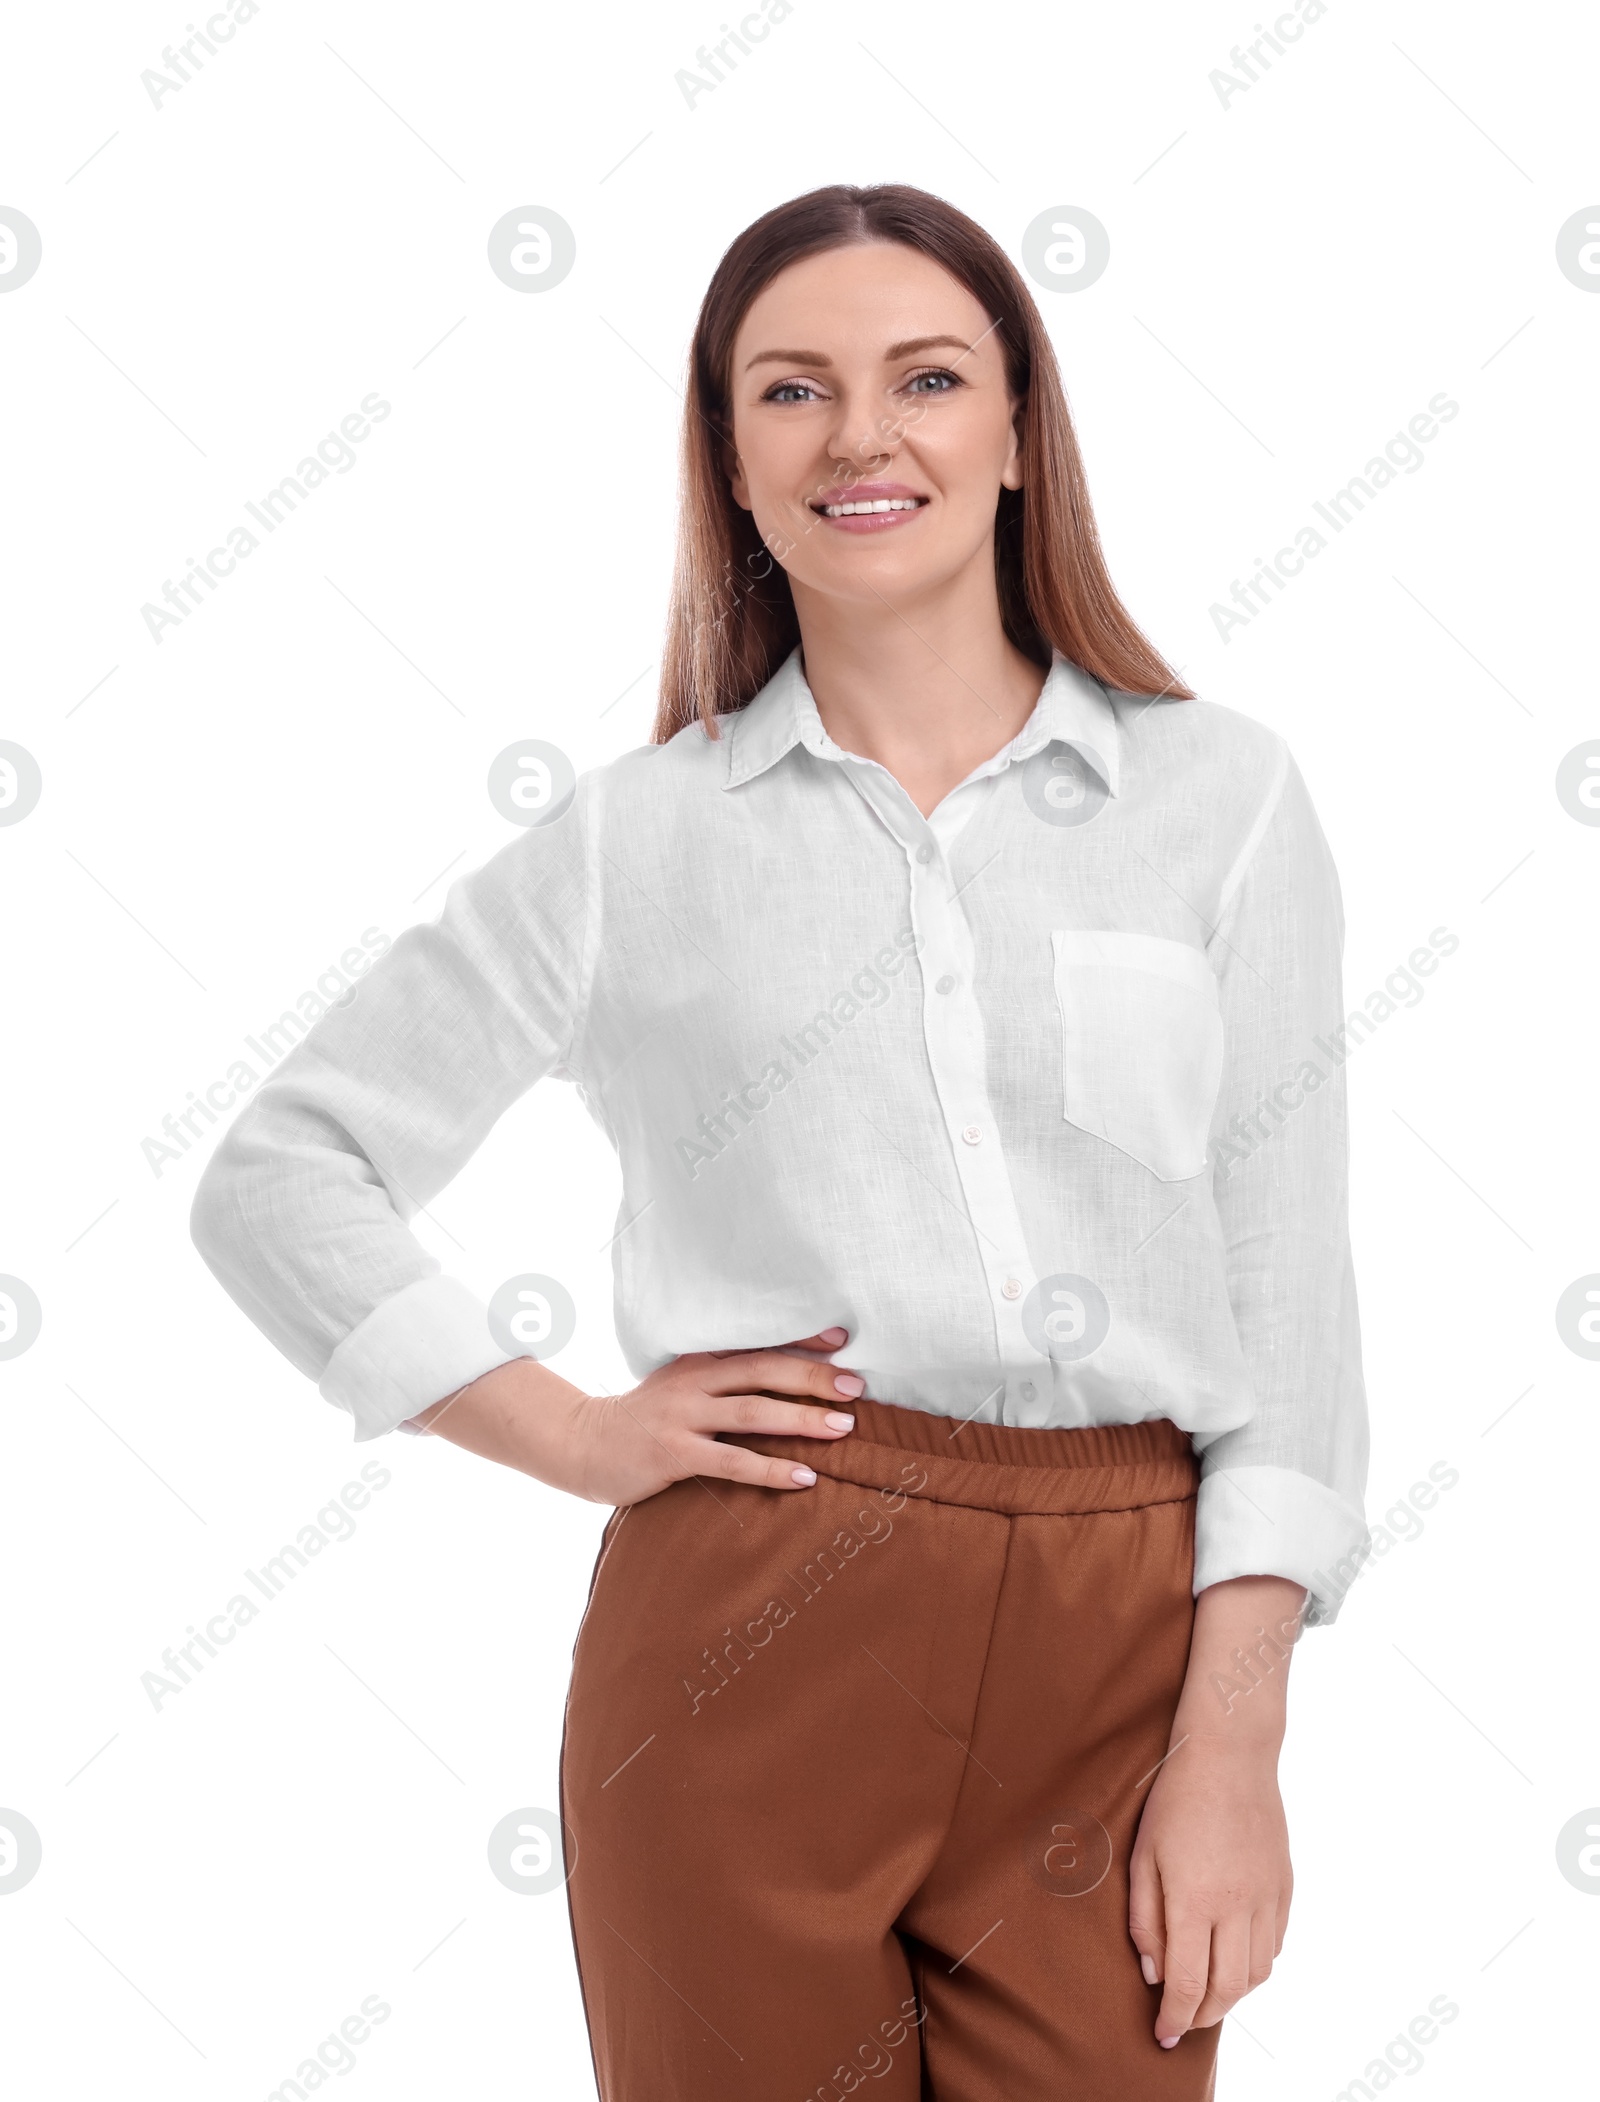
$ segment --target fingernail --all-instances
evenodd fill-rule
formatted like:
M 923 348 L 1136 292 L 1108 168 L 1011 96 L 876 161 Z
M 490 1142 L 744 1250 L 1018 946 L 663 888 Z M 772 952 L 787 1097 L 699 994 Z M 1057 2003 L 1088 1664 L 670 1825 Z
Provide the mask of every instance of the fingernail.
M 835 1391 L 850 1398 L 856 1398 L 865 1393 L 865 1380 L 852 1373 L 839 1373 L 834 1380 Z
M 1155 1985 L 1159 1983 L 1153 1958 L 1149 1954 L 1145 1954 L 1141 1956 L 1141 1967 L 1145 1981 L 1149 1985 Z
M 792 1478 L 798 1485 L 807 1486 L 814 1484 L 817 1478 L 815 1472 L 808 1467 L 797 1466 L 792 1469 Z
M 853 1415 L 841 1412 L 829 1412 L 825 1418 L 827 1425 L 836 1430 L 847 1431 L 853 1428 L 855 1419 Z
M 847 1341 L 848 1331 L 842 1327 L 835 1326 L 819 1331 L 819 1339 L 835 1347 Z
M 1180 2039 L 1177 2035 L 1169 2038 L 1158 2039 L 1161 2048 L 1169 2050 L 1177 2045 Z

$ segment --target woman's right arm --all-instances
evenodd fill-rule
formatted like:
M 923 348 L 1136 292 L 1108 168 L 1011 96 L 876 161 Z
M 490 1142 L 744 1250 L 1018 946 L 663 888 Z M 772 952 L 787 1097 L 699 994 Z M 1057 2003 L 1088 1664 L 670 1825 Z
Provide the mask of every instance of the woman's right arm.
M 190 1233 L 210 1269 L 265 1336 L 352 1417 L 358 1441 L 412 1424 L 594 1501 L 635 1502 L 687 1474 L 711 1474 L 783 1488 L 809 1487 L 792 1465 L 717 1441 L 717 1431 L 762 1431 L 836 1438 L 851 1427 L 825 1406 L 862 1392 L 860 1379 L 792 1352 L 838 1348 L 843 1331 L 768 1350 L 677 1358 L 625 1396 L 589 1397 L 536 1361 L 500 1347 L 483 1302 L 428 1253 L 406 1223 L 457 1174 L 510 1104 L 547 1073 L 570 1070 L 583 1019 L 592 925 L 589 774 L 564 816 L 519 835 L 481 867 L 451 885 L 437 921 L 409 929 L 282 1060 L 223 1137 L 199 1181 Z M 531 1201 L 548 1206 L 560 1192 L 544 1188 Z
M 458 1173 L 508 1107 L 542 1077 L 566 1066 L 582 1012 L 585 946 L 589 917 L 585 794 L 558 819 L 522 832 L 475 871 L 452 882 L 437 920 L 407 929 L 282 1059 L 223 1136 L 199 1182 L 191 1214 L 191 1236 L 210 1269 L 266 1338 L 352 1417 L 357 1440 L 376 1438 L 511 1357 L 490 1329 L 486 1305 L 427 1251 L 407 1223 Z M 549 1204 L 559 1192 L 535 1188 L 532 1202 Z
M 589 1500 L 616 1505 L 635 1503 L 688 1476 L 705 1476 L 787 1490 L 809 1487 L 817 1478 L 811 1469 L 717 1440 L 718 1431 L 810 1436 L 837 1442 L 854 1427 L 846 1404 L 865 1390 L 859 1376 L 793 1352 L 834 1350 L 845 1342 L 845 1330 L 835 1328 L 778 1349 L 683 1355 L 648 1375 L 637 1388 L 620 1396 L 589 1396 L 534 1359 L 511 1360 L 422 1412 L 411 1425 Z

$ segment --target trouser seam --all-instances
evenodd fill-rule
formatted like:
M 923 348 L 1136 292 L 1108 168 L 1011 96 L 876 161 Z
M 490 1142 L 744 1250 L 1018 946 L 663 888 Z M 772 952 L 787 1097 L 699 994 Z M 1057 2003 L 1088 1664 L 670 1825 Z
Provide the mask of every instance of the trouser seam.
M 927 1871 L 915 1891 L 909 1894 L 899 1916 L 903 1915 L 939 1862 L 957 1819 L 970 1768 L 976 1764 L 971 1747 L 976 1738 L 985 1682 L 992 1649 L 995 1624 L 1005 1587 L 1014 1536 L 1015 1519 L 1003 1514 L 989 1514 L 1007 1518 L 1005 1549 L 994 1586 L 993 1601 L 972 1700 L 969 1738 L 965 1744 L 953 1738 L 963 1752 L 963 1759 L 955 1789 L 952 1794 L 950 1813 L 929 1858 Z
M 1074 1518 L 1133 1513 L 1196 1501 L 1197 1490 L 1193 1488 L 1174 1496 L 1155 1498 L 1136 1503 L 1097 1504 L 1078 1509 L 1008 1511 L 987 1503 L 940 1495 L 927 1490 L 905 1491 L 907 1503 L 936 1504 L 949 1508 L 983 1511 L 1008 1520 L 1024 1517 L 1057 1518 Z M 857 1481 L 854 1477 L 828 1473 L 823 1478 L 836 1483 L 862 1489 L 872 1489 L 890 1485 Z

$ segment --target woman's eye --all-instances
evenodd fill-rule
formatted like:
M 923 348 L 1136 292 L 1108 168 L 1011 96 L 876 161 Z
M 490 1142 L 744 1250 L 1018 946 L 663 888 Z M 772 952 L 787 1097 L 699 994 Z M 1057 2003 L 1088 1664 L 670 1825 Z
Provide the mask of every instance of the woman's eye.
M 793 381 L 777 383 L 762 399 L 775 402 L 791 401 L 803 398 L 814 398 L 816 390 L 807 382 Z
M 917 392 L 940 393 L 951 391 L 962 383 L 954 374 L 946 370 L 938 369 L 915 374 L 907 384 L 909 391 Z M 922 382 L 934 382 L 938 384 L 924 388 Z

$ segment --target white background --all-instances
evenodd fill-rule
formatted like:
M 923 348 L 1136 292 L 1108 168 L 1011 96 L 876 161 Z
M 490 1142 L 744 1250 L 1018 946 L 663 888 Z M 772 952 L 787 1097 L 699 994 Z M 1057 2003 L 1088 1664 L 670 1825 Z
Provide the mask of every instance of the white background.
M 1461 2098 L 1576 2091 L 1589 2079 L 1600 1902 L 1558 1874 L 1556 1833 L 1600 1796 L 1592 1679 L 1597 1366 L 1561 1343 L 1556 1298 L 1600 1265 L 1593 1110 L 1595 828 L 1568 816 L 1553 789 L 1562 755 L 1600 735 L 1591 627 L 1599 302 L 1556 269 L 1556 229 L 1600 195 L 1592 112 L 1600 34 L 1589 10 L 1338 1 L 1226 108 L 1208 78 L 1257 20 L 1249 4 L 927 9 L 801 0 L 738 71 L 689 109 L 673 78 L 724 19 L 717 6 L 403 8 L 272 0 L 158 110 L 139 78 L 185 30 L 185 8 L 100 2 L 13 18 L 0 86 L 0 197 L 41 229 L 42 267 L 0 305 L 5 371 L 6 736 L 38 759 L 43 800 L 0 840 L 10 1013 L 1 1267 L 39 1294 L 40 1340 L 3 1366 L 5 1701 L 0 1800 L 43 1834 L 42 1870 L 0 1904 L 8 2067 L 19 2095 L 266 2096 L 373 1992 L 393 2009 L 344 2078 L 383 2097 L 593 2092 L 563 1899 L 513 1894 L 488 1874 L 486 1834 L 509 1809 L 553 1803 L 565 1677 L 603 1514 L 435 1442 L 364 1445 L 244 1320 L 190 1247 L 187 1211 L 213 1130 L 155 1172 L 144 1146 L 371 925 L 395 936 L 512 834 L 484 791 L 493 757 L 532 735 L 591 765 L 647 740 L 670 560 L 680 371 L 698 299 L 726 242 L 759 211 L 824 181 L 910 180 L 951 198 L 1007 246 L 1046 208 L 1080 205 L 1110 229 L 1111 267 L 1091 289 L 1036 293 L 1060 352 L 1114 576 L 1140 623 L 1200 691 L 1286 734 L 1310 784 L 1344 880 L 1351 1007 L 1441 926 L 1460 947 L 1351 1059 L 1354 1225 L 1373 1427 L 1372 1518 L 1442 1461 L 1461 1479 L 1297 1653 L 1285 1777 L 1299 1888 L 1280 1969 L 1226 2026 L 1219 2091 L 1233 2102 L 1333 2097 L 1440 1993 L 1461 2010 L 1400 2085 Z M 580 1310 L 560 1371 L 595 1389 L 625 1382 L 609 1323 L 612 1156 L 567 1089 L 525 1097 L 416 1230 L 481 1293 L 523 1270 L 560 1276 Z M 376 1456 L 393 1475 L 365 1512 L 187 1688 L 154 1709 L 140 1679 Z M 189 619 L 154 643 L 140 612 L 373 390 L 393 414 Z M 1209 612 L 1442 389 L 1460 413 L 1268 610 L 1223 641 Z M 488 227 L 532 203 L 572 224 L 578 264 L 561 287 L 522 297 L 486 267 Z

